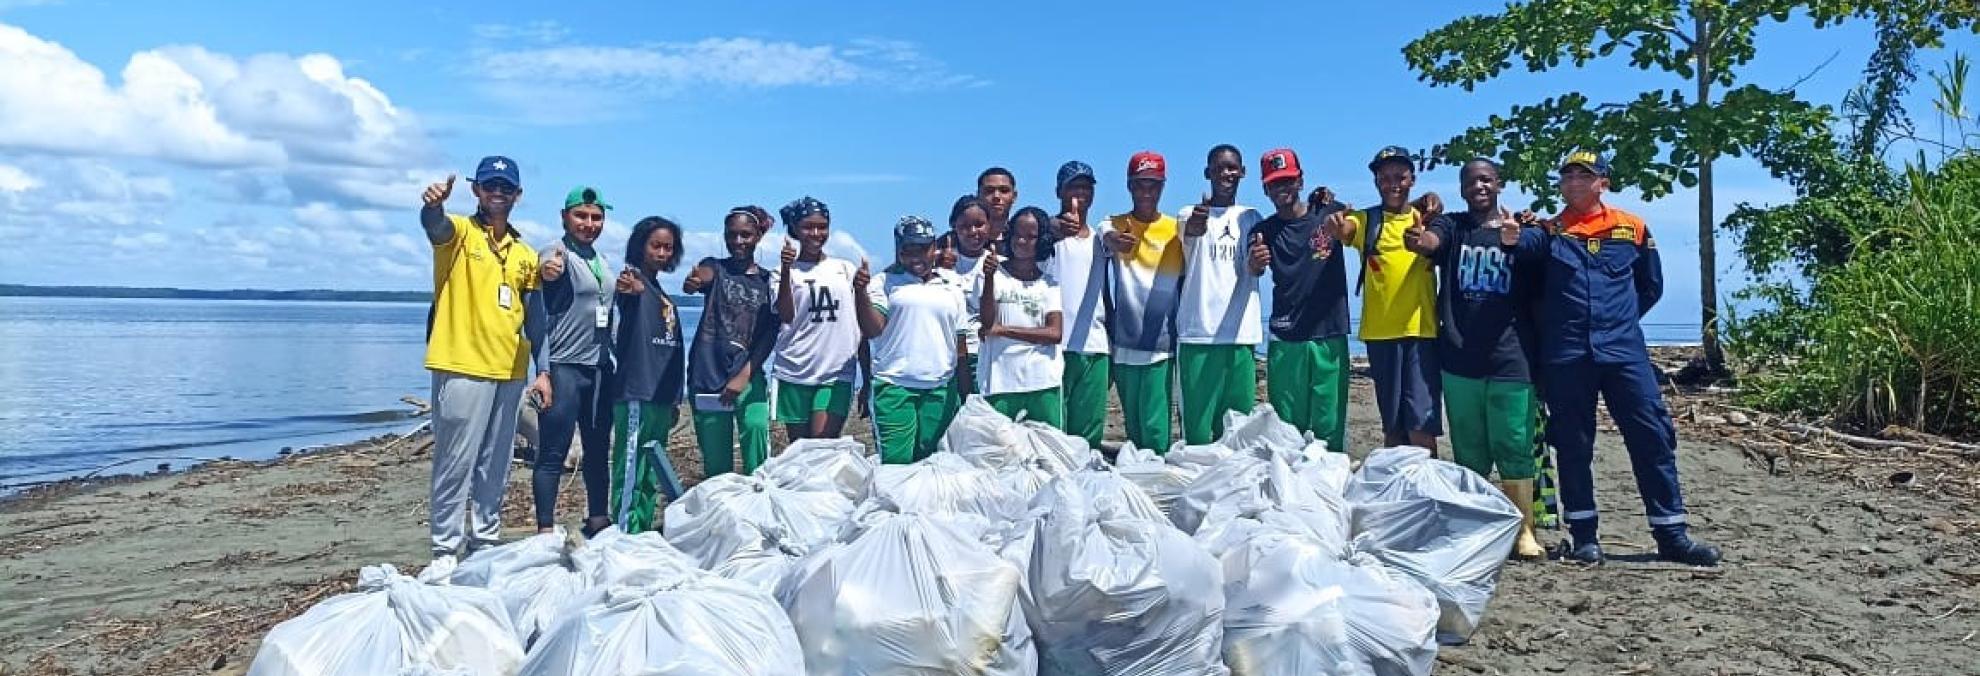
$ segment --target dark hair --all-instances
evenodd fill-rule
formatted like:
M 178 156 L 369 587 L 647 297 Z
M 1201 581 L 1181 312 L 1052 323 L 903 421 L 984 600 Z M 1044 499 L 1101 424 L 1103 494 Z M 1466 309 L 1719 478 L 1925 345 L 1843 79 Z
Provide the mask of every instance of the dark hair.
M 1493 171 L 1494 175 L 1499 177 L 1503 182 L 1503 171 L 1500 163 L 1490 158 L 1482 157 L 1475 157 L 1464 162 L 1460 168 L 1460 181 L 1471 166 L 1478 163 L 1482 163 L 1490 167 Z
M 1000 166 L 993 166 L 981 172 L 977 178 L 977 184 L 980 188 L 986 178 L 995 175 L 1000 175 L 1009 179 L 1015 188 L 1015 178 L 1011 171 Z
M 756 227 L 760 234 L 766 232 L 775 224 L 774 220 L 764 208 L 754 205 L 745 205 L 732 208 L 724 219 L 725 228 L 729 219 L 740 216 Z
M 1217 155 L 1224 152 L 1228 152 L 1237 157 L 1239 163 L 1242 164 L 1243 160 L 1243 156 L 1240 150 L 1236 146 L 1229 144 L 1219 144 L 1210 149 L 1206 156 L 1206 165 L 1214 162 Z
M 1052 218 L 1044 209 L 1034 206 L 1027 206 L 1015 211 L 1008 221 L 1006 234 L 998 246 L 999 254 L 1008 259 L 1014 257 L 1013 245 L 1018 219 L 1027 216 L 1033 217 L 1038 226 L 1038 241 L 1036 248 L 1035 261 L 1041 263 L 1051 258 L 1055 251 L 1053 245 L 1056 240 L 1056 230 L 1053 226 Z
M 952 228 L 965 211 L 972 207 L 982 210 L 987 217 L 990 212 L 987 205 L 974 194 L 965 194 L 955 201 L 949 213 L 948 223 Z
M 683 255 L 683 234 L 679 224 L 662 217 L 650 216 L 639 220 L 628 238 L 625 259 L 630 264 L 644 268 L 646 245 L 655 231 L 665 230 L 671 233 L 675 240 L 675 248 L 672 257 L 656 266 L 662 272 L 673 272 Z

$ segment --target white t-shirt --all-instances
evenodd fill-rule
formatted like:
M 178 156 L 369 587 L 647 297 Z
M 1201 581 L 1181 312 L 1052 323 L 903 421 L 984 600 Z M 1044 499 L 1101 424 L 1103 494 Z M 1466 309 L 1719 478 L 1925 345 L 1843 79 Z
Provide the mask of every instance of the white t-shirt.
M 985 394 L 1023 393 L 1061 387 L 1063 368 L 1059 344 L 1041 345 L 1005 337 L 993 337 L 985 341 L 978 366 L 978 380 Z M 1000 269 L 996 274 L 995 285 L 998 321 L 1003 325 L 1018 328 L 1036 328 L 1045 326 L 1048 314 L 1061 312 L 1060 289 L 1048 274 L 1027 283 Z
M 816 262 L 797 261 L 791 268 L 794 320 L 780 327 L 772 356 L 771 375 L 777 379 L 796 384 L 814 386 L 838 382 L 849 382 L 855 379 L 861 335 L 858 325 L 852 281 L 858 265 L 842 259 L 829 258 Z M 773 293 L 780 288 L 780 270 L 773 269 L 770 277 Z
M 961 279 L 951 271 L 937 269 L 933 277 L 925 281 L 908 272 L 889 269 L 881 283 L 869 285 L 869 301 L 887 317 L 886 328 L 871 344 L 875 378 L 893 385 L 924 390 L 946 385 L 956 370 L 956 336 L 960 333 L 966 311 L 965 292 Z
M 1257 275 L 1252 274 L 1248 262 L 1251 236 L 1254 228 L 1264 218 L 1257 210 L 1242 206 L 1211 207 L 1205 235 L 1198 237 L 1184 236 L 1185 273 L 1177 319 L 1177 341 L 1187 344 L 1255 345 L 1263 341 L 1263 321 Z M 1191 204 L 1178 214 L 1178 222 L 1185 224 L 1196 206 Z
M 1054 243 L 1054 256 L 1043 264 L 1047 273 L 1060 284 L 1064 331 L 1061 345 L 1065 352 L 1104 355 L 1109 354 L 1109 343 L 1105 326 L 1104 267 L 1108 264 L 1104 241 L 1104 223 L 1086 238 L 1069 237 Z
M 966 348 L 969 355 L 979 355 L 981 350 L 979 329 L 980 325 L 981 264 L 982 256 L 971 258 L 958 253 L 955 273 L 963 284 L 965 290 L 967 314 L 964 326 L 966 333 Z

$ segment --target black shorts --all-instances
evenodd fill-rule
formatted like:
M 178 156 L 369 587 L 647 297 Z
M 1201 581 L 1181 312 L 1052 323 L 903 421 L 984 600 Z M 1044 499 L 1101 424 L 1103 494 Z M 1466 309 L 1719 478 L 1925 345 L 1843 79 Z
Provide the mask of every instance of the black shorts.
M 1365 341 L 1370 361 L 1370 370 L 1376 393 L 1376 402 L 1386 436 L 1399 436 L 1418 431 L 1441 437 L 1441 372 L 1437 357 L 1437 340 L 1422 338 Z

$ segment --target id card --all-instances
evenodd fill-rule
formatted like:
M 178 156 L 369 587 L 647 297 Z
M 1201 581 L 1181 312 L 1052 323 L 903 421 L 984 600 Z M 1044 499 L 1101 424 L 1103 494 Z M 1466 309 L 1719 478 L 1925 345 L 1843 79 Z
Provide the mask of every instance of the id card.
M 512 309 L 514 297 L 513 289 L 505 283 L 498 287 L 498 307 L 504 310 Z
M 595 307 L 595 328 L 609 328 L 610 322 L 610 306 L 601 304 Z
M 720 394 L 695 394 L 693 403 L 695 410 L 703 412 L 730 412 L 734 410 L 733 405 L 722 402 Z

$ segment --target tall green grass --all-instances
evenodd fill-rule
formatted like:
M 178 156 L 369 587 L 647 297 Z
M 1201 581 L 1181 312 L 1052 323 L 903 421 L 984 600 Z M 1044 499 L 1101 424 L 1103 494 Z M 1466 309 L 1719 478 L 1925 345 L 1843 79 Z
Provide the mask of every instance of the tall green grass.
M 1867 210 L 1847 225 L 1856 244 L 1848 261 L 1813 272 L 1803 293 L 1784 286 L 1762 288 L 1757 295 L 1772 306 L 1728 322 L 1727 336 L 1741 377 L 1742 395 L 1757 406 L 1829 417 L 1842 424 L 1873 432 L 1893 423 L 1932 433 L 1980 434 L 1980 155 L 1968 150 L 1926 170 L 1922 162 L 1904 170 L 1904 188 L 1897 203 Z

